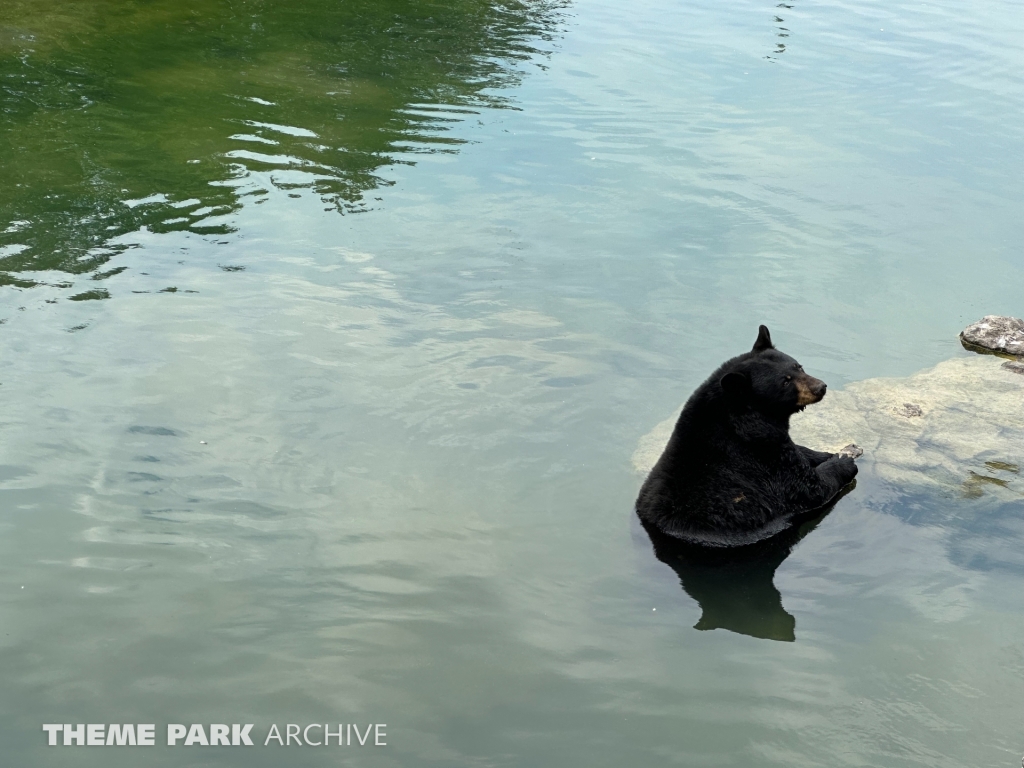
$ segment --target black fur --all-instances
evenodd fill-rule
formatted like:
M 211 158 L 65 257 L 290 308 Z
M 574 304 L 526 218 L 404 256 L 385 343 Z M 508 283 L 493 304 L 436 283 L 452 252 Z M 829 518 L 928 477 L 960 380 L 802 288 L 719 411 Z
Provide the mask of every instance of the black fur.
M 643 522 L 674 538 L 707 546 L 742 546 L 771 537 L 826 506 L 858 473 L 853 459 L 796 445 L 789 436 L 789 416 L 824 397 L 826 384 L 806 374 L 796 360 L 773 347 L 768 329 L 762 325 L 752 351 L 726 361 L 693 393 L 685 405 L 666 448 L 643 485 L 635 506 Z

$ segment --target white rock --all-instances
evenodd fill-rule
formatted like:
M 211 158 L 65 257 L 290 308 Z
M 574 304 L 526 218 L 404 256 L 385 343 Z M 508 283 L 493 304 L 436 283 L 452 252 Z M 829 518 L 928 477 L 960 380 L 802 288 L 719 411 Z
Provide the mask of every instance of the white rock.
M 990 315 L 964 329 L 960 335 L 961 341 L 969 348 L 975 347 L 997 353 L 1018 356 L 1024 355 L 1024 321 L 1018 318 Z

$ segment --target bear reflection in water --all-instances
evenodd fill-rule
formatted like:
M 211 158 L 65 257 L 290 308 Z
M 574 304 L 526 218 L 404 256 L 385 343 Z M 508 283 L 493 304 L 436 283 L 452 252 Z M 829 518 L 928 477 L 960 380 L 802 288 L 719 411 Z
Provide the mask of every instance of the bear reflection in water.
M 782 607 L 780 596 L 773 583 L 774 572 L 795 545 L 853 483 L 858 469 L 851 456 L 820 451 L 795 444 L 789 434 L 791 416 L 825 397 L 826 383 L 807 374 L 797 360 L 774 348 L 767 326 L 761 325 L 752 349 L 723 363 L 687 400 L 662 455 L 651 470 L 637 497 L 635 510 L 654 543 L 656 556 L 676 570 L 686 591 L 700 603 L 704 613 L 696 628 L 705 629 L 720 627 L 759 637 L 793 641 L 795 621 Z
M 839 499 L 855 487 L 855 481 L 826 507 L 811 513 L 783 533 L 752 545 L 737 547 L 708 547 L 688 543 L 667 535 L 642 520 L 641 524 L 652 542 L 655 556 L 675 571 L 685 592 L 699 604 L 703 614 L 693 628 L 700 630 L 723 629 L 757 638 L 791 642 L 795 640 L 795 618 L 785 610 L 780 593 L 774 584 L 774 574 L 801 539 L 813 530 L 827 515 Z

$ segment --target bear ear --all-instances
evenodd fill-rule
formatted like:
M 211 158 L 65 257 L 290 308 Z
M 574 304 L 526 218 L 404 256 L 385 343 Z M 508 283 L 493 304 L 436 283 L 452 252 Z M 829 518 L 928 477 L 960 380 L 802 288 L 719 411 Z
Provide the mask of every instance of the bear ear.
M 741 397 L 745 395 L 749 392 L 751 385 L 751 381 L 748 374 L 744 372 L 732 371 L 721 378 L 720 383 L 724 391 L 730 396 Z
M 760 325 L 758 337 L 753 346 L 752 352 L 757 353 L 770 349 L 774 349 L 774 346 L 771 340 L 769 329 L 764 325 Z

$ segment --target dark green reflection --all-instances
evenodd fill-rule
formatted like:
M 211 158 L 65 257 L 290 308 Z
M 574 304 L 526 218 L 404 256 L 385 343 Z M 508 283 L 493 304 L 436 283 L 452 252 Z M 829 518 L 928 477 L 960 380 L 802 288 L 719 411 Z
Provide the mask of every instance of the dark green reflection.
M 272 170 L 278 187 L 312 187 L 331 208 L 343 213 L 363 210 L 363 193 L 385 183 L 377 169 L 395 162 L 392 152 L 451 150 L 459 141 L 444 136 L 444 126 L 479 105 L 500 105 L 503 100 L 486 90 L 515 83 L 519 75 L 514 62 L 530 57 L 555 28 L 560 1 L 504 2 L 481 0 L 85 0 L 5 0 L 0 5 L 0 168 L 0 283 L 30 285 L 41 278 L 18 273 L 47 270 L 110 276 L 99 269 L 118 249 L 110 241 L 143 226 L 158 232 L 185 229 L 214 235 L 231 231 L 223 216 L 237 209 L 246 193 L 260 199 L 263 189 L 241 190 L 238 180 L 251 170 Z

